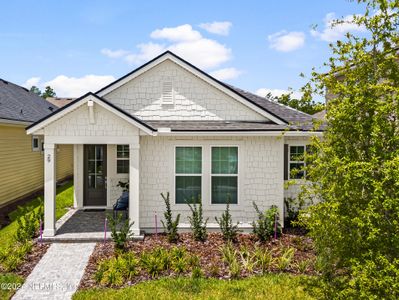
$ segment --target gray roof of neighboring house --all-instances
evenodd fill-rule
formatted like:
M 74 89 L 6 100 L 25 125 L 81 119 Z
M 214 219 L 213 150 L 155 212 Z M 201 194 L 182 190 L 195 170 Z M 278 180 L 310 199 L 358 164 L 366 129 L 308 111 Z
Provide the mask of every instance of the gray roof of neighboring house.
M 20 86 L 4 80 L 0 78 L 0 119 L 5 119 L 13 121 L 35 122 L 41 119 L 56 110 L 58 108 L 39 96 Z

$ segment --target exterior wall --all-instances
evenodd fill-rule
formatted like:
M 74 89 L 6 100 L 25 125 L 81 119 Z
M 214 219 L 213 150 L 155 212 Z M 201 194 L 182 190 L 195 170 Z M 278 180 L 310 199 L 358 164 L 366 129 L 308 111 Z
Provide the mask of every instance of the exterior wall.
M 136 116 L 145 120 L 241 120 L 264 121 L 266 118 L 210 85 L 188 71 L 169 60 L 167 60 L 115 90 L 104 96 L 109 101 Z M 173 82 L 173 88 L 175 96 L 175 102 L 171 105 L 162 105 L 162 84 L 165 80 Z
M 24 126 L 0 125 L 0 202 L 0 206 L 34 192 L 43 188 L 43 153 L 40 151 L 32 151 L 32 136 L 26 134 Z M 61 179 L 73 174 L 72 147 L 68 145 L 64 145 L 59 147 L 57 151 L 58 156 L 57 163 L 57 179 Z
M 283 205 L 283 139 L 276 137 L 227 137 L 223 138 L 205 137 L 182 138 L 166 137 L 154 137 L 142 136 L 140 142 L 140 227 L 143 229 L 154 228 L 154 214 L 158 214 L 158 220 L 163 219 L 164 203 L 159 193 L 170 192 L 172 207 L 174 214 L 181 213 L 181 227 L 188 226 L 187 216 L 191 212 L 186 204 L 174 204 L 174 156 L 175 146 L 182 145 L 199 145 L 203 147 L 202 153 L 203 161 L 202 196 L 204 216 L 209 218 L 208 226 L 217 227 L 214 216 L 220 216 L 225 209 L 225 205 L 210 205 L 210 145 L 237 145 L 239 149 L 239 195 L 238 204 L 230 206 L 234 221 L 241 221 L 243 227 L 249 227 L 249 223 L 253 221 L 256 215 L 251 202 L 256 201 L 260 209 L 265 209 L 273 205 L 277 205 L 282 213 Z

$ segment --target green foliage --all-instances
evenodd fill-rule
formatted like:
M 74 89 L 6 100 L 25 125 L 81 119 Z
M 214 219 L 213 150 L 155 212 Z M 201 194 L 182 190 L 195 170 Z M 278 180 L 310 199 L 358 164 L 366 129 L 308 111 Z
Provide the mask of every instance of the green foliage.
M 168 191 L 166 195 L 166 197 L 162 192 L 161 194 L 166 206 L 166 210 L 164 213 L 164 217 L 166 222 L 166 226 L 163 220 L 161 220 L 161 222 L 166 233 L 168 238 L 169 242 L 177 242 L 179 238 L 178 233 L 178 226 L 180 218 L 180 214 L 177 215 L 175 220 L 173 220 L 173 218 L 170 203 L 170 195 Z
M 308 259 L 303 259 L 305 260 L 300 260 L 296 265 L 297 268 L 300 273 L 303 274 L 310 268 L 312 264 L 312 260 Z
M 290 267 L 295 254 L 295 249 L 290 247 L 290 248 L 283 249 L 283 250 L 280 256 L 276 259 L 277 267 L 280 271 L 285 271 Z
M 364 30 L 361 37 L 348 33 L 345 39 L 331 45 L 332 56 L 325 65 L 331 72 L 324 74 L 313 72 L 311 80 L 304 88 L 305 96 L 311 97 L 315 94 L 324 94 L 326 90 L 333 96 L 328 102 L 326 120 L 328 126 L 322 140 L 314 139 L 313 143 L 316 154 L 306 171 L 313 183 L 305 191 L 308 196 L 322 199 L 321 203 L 309 208 L 300 218 L 302 224 L 306 226 L 313 240 L 317 254 L 322 286 L 326 298 L 351 299 L 399 299 L 399 273 L 398 269 L 399 249 L 399 107 L 399 70 L 397 48 L 399 41 L 399 8 L 398 1 L 378 0 L 358 0 L 365 12 L 356 16 L 351 20 L 336 20 L 335 25 L 352 22 L 352 26 L 361 26 Z
M 0 299 L 11 299 L 12 295 L 15 293 L 15 289 L 21 287 L 24 281 L 23 277 L 20 276 L 12 273 L 5 273 L 5 274 L 0 272 L 0 285 L 2 285 L 0 288 Z
M 109 224 L 111 231 L 111 236 L 114 242 L 115 246 L 117 250 L 125 250 L 127 242 L 133 235 L 133 233 L 131 233 L 131 228 L 135 222 L 129 223 L 129 219 L 123 220 L 123 218 L 121 214 L 117 214 L 115 219 L 111 214 L 108 214 L 107 218 L 109 222 Z
M 41 96 L 41 90 L 36 86 L 31 86 L 30 91 L 31 92 L 39 96 Z
M 200 267 L 194 267 L 192 270 L 191 278 L 193 279 L 197 279 L 205 277 L 204 276 L 204 274 Z
M 277 206 L 272 206 L 264 212 L 260 211 L 258 207 L 254 201 L 253 204 L 254 208 L 258 216 L 258 219 L 252 223 L 253 228 L 253 232 L 259 240 L 263 242 L 269 240 L 273 236 L 275 229 L 275 224 L 276 226 L 277 234 L 280 235 L 281 233 L 281 225 L 279 222 L 279 215 Z M 277 225 L 275 223 L 277 219 Z
M 192 216 L 188 216 L 191 228 L 193 232 L 193 236 L 196 241 L 199 241 L 203 242 L 207 239 L 207 234 L 206 225 L 209 218 L 207 218 L 204 222 L 203 213 L 202 203 L 201 199 L 199 199 L 198 206 L 195 204 L 191 205 L 187 202 L 192 214 Z
M 270 92 L 266 97 L 268 98 L 272 98 L 273 99 L 279 103 L 293 108 L 308 114 L 312 115 L 325 109 L 325 104 L 323 103 L 317 102 L 309 98 L 304 97 L 299 99 L 292 98 L 293 91 L 289 91 L 291 92 L 284 94 L 280 96 L 272 96 Z
M 288 198 L 284 198 L 285 214 L 285 221 L 288 226 L 295 226 L 295 224 L 298 220 L 299 215 L 300 211 L 304 208 L 304 202 L 302 198 L 300 197 L 293 198 L 287 197 Z
M 260 268 L 263 274 L 267 273 L 273 264 L 274 260 L 271 251 L 266 248 L 260 247 L 256 247 L 254 252 L 254 256 L 257 262 L 257 264 Z
M 23 243 L 30 240 L 35 237 L 38 233 L 40 224 L 40 220 L 43 220 L 44 216 L 44 209 L 43 202 L 44 201 L 40 200 L 40 204 L 37 209 L 31 210 L 27 207 L 19 207 L 19 212 L 20 216 L 17 220 L 18 226 L 17 230 L 15 233 L 14 237 L 17 242 Z
M 236 258 L 237 252 L 234 248 L 231 242 L 226 243 L 226 244 L 219 248 L 219 250 L 222 255 L 222 261 L 227 264 L 229 264 Z
M 98 266 L 97 270 L 94 276 L 95 280 L 101 284 L 107 286 L 119 286 L 123 284 L 126 280 L 131 280 L 139 274 L 139 261 L 133 253 L 126 253 L 116 257 L 106 260 L 101 261 Z
M 32 249 L 33 245 L 31 241 L 27 240 L 23 242 L 18 242 L 13 246 L 6 249 L 2 249 L 0 253 L 0 265 L 3 270 L 7 272 L 15 271 L 24 261 L 26 256 Z
M 40 95 L 45 99 L 49 97 L 56 97 L 56 93 L 55 92 L 50 86 L 46 86 L 45 89 L 45 91 Z
M 240 251 L 239 252 L 240 257 L 243 268 L 247 270 L 248 272 L 252 274 L 254 271 L 254 270 L 258 263 L 256 259 L 256 256 L 250 251 L 249 251 L 247 247 L 241 247 Z
M 232 217 L 230 213 L 229 204 L 230 201 L 228 201 L 226 206 L 226 210 L 223 213 L 220 219 L 216 217 L 215 218 L 216 222 L 218 223 L 223 235 L 223 239 L 226 241 L 236 241 L 237 237 L 237 236 L 240 231 L 238 228 L 238 221 L 237 224 L 233 224 Z

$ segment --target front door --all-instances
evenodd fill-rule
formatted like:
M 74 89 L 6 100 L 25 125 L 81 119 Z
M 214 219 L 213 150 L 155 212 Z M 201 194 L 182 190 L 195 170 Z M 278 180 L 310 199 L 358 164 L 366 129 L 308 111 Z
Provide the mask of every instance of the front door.
M 106 194 L 107 162 L 106 145 L 85 145 L 84 148 L 84 206 L 107 206 L 107 199 Z

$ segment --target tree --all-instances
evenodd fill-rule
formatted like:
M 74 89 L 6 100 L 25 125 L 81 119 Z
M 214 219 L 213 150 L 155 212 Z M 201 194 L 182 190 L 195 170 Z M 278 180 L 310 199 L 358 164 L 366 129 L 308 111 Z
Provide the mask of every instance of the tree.
M 49 86 L 46 86 L 45 90 L 42 94 L 41 96 L 45 99 L 49 97 L 55 97 L 56 95 L 55 91 Z
M 272 96 L 270 92 L 266 97 L 268 98 L 272 98 L 273 99 L 279 103 L 293 108 L 308 114 L 312 115 L 325 109 L 325 107 L 324 103 L 317 102 L 307 97 L 298 99 L 292 98 L 292 92 L 290 92 L 286 94 L 282 94 L 281 96 Z
M 350 20 L 336 20 L 335 25 L 350 22 L 365 29 L 361 37 L 348 33 L 345 39 L 330 45 L 333 54 L 325 65 L 330 69 L 329 73 L 323 74 L 313 71 L 311 79 L 303 89 L 305 98 L 311 99 L 314 94 L 324 95 L 327 90 L 336 97 L 328 101 L 326 119 L 328 126 L 322 140 L 314 139 L 313 144 L 316 153 L 307 157 L 311 162 L 307 168 L 307 173 L 313 184 L 303 193 L 308 197 L 317 197 L 323 200 L 301 215 L 301 221 L 309 230 L 309 234 L 313 238 L 318 258 L 318 264 L 322 273 L 321 280 L 326 298 L 351 299 L 399 299 L 399 70 L 398 59 L 399 29 L 399 1 L 377 0 L 357 0 L 365 9 L 364 14 L 355 16 Z
M 31 86 L 30 91 L 31 92 L 39 96 L 41 96 L 41 90 L 36 86 Z

